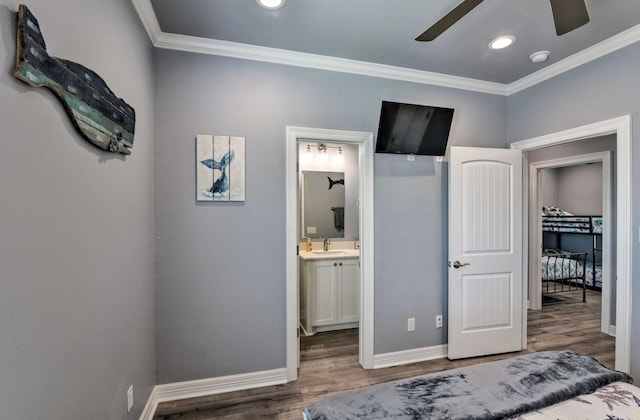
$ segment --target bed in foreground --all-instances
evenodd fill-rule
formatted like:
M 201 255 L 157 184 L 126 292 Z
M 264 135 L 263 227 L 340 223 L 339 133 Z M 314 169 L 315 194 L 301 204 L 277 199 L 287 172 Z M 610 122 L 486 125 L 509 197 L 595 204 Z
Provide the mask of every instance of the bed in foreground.
M 620 418 L 640 418 L 640 388 L 630 385 L 632 378 L 625 373 L 606 368 L 594 358 L 580 355 L 572 351 L 532 353 L 503 360 L 434 373 L 345 392 L 328 398 L 306 407 L 303 412 L 305 420 L 356 419 L 526 419 L 591 418 L 597 419 Z M 596 409 L 605 408 L 606 414 L 593 416 Z M 579 410 L 589 413 L 585 418 Z

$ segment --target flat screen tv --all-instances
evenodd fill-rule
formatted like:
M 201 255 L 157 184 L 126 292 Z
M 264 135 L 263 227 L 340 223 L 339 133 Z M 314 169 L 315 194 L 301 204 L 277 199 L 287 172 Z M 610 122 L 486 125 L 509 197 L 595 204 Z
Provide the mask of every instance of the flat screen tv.
M 376 147 L 376 153 L 386 153 L 443 156 L 445 153 L 452 121 L 454 109 L 430 106 L 409 104 L 383 101 L 381 109 Z

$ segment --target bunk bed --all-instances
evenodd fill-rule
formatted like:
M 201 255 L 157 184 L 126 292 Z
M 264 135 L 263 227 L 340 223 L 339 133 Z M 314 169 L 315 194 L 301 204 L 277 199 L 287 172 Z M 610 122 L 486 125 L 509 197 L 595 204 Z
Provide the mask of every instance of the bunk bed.
M 543 293 L 550 293 L 574 290 L 582 290 L 584 302 L 587 288 L 601 291 L 602 285 L 602 243 L 603 221 L 602 216 L 580 216 L 571 214 L 554 207 L 543 207 L 542 227 L 543 235 L 542 271 Z M 587 235 L 591 237 L 590 244 L 590 249 L 582 249 L 578 252 L 569 252 L 562 249 L 562 237 L 567 234 L 574 235 Z M 548 241 L 549 234 L 555 238 L 554 246 L 549 246 Z

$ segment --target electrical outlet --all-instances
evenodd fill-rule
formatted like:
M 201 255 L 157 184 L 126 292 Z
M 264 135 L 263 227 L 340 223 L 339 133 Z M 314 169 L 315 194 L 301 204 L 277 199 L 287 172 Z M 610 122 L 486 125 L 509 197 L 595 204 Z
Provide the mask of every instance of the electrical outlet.
M 130 385 L 130 386 L 127 391 L 127 412 L 130 412 L 133 406 L 133 401 L 134 403 L 133 396 L 133 385 Z
M 437 315 L 436 318 L 436 328 L 442 328 L 443 326 L 443 315 Z
M 407 329 L 408 332 L 412 332 L 415 331 L 415 318 L 408 318 Z

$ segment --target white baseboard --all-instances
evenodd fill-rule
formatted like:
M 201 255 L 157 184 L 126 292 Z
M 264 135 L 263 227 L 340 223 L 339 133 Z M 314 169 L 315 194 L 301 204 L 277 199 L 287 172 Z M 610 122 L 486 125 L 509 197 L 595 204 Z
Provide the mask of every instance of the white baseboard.
M 198 397 L 254 388 L 269 386 L 287 383 L 287 373 L 286 368 L 265 371 L 220 377 L 158 385 L 155 386 L 139 419 L 140 420 L 153 420 L 158 404 L 162 402 Z M 448 345 L 436 346 L 374 355 L 374 368 L 381 368 L 443 358 L 447 357 Z
M 607 331 L 603 331 L 611 336 L 615 337 L 616 335 L 616 326 L 614 325 L 609 325 L 608 333 Z
M 382 368 L 413 363 L 437 359 L 448 357 L 448 344 L 401 351 L 374 355 L 374 369 Z
M 235 375 L 181 382 L 165 384 L 155 386 L 139 420 L 152 420 L 159 403 L 169 401 L 198 397 L 255 388 L 283 384 L 287 382 L 287 372 L 286 368 Z
M 158 401 L 155 397 L 155 386 L 138 420 L 152 420 L 155 414 L 158 405 Z

